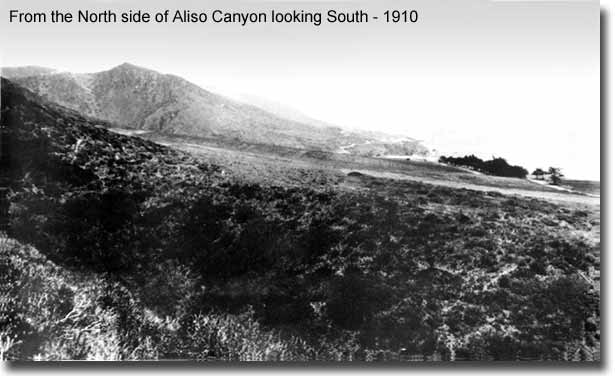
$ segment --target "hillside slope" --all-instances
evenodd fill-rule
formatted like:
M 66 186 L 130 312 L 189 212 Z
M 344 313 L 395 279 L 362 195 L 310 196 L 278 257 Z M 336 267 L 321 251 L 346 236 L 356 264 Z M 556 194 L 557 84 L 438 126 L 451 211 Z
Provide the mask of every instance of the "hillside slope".
M 2 79 L 0 125 L 8 130 L 10 158 L 6 172 L 9 177 L 8 239 L 0 235 L 0 340 L 16 339 L 1 356 L 12 359 L 368 360 L 461 360 L 599 360 L 600 328 L 600 239 L 590 235 L 598 225 L 586 210 L 575 210 L 541 201 L 411 182 L 387 180 L 356 174 L 347 177 L 366 188 L 350 192 L 313 180 L 314 171 L 303 181 L 285 186 L 252 183 L 228 177 L 219 168 L 187 154 L 148 141 L 109 132 L 104 121 L 91 120 Z
M 47 99 L 90 116 L 106 120 L 120 127 L 147 130 L 169 134 L 177 134 L 204 137 L 217 137 L 251 142 L 309 149 L 334 150 L 349 144 L 368 144 L 379 139 L 359 132 L 345 132 L 339 127 L 304 123 L 280 117 L 254 106 L 235 101 L 205 90 L 177 76 L 163 74 L 126 63 L 109 70 L 96 73 L 86 74 L 32 72 L 38 74 L 25 76 L 25 69 L 15 76 L 16 82 Z M 408 154 L 426 151 L 417 141 L 408 139 L 393 143 L 397 151 L 406 151 L 406 145 Z

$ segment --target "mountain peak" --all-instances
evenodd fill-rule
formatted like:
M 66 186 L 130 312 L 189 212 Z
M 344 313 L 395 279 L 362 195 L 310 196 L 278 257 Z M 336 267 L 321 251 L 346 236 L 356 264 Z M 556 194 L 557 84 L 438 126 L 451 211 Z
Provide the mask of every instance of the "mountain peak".
M 139 68 L 144 69 L 128 62 L 125 62 L 117 66 L 117 68 Z
M 155 71 L 133 64 L 126 62 L 123 63 L 108 70 L 111 71 L 134 71 L 151 72 L 155 72 Z

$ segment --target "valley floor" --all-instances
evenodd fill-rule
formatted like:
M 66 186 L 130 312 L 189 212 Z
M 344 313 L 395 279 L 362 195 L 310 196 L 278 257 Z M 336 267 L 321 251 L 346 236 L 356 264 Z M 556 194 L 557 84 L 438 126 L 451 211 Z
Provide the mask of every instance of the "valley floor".
M 551 201 L 566 205 L 600 207 L 600 193 L 594 186 L 587 188 L 589 182 L 582 185 L 580 181 L 571 181 L 571 188 L 560 188 L 537 183 L 530 180 L 489 176 L 469 170 L 427 161 L 395 160 L 354 156 L 348 154 L 330 153 L 311 154 L 301 150 L 261 145 L 240 145 L 224 144 L 219 141 L 160 135 L 139 131 L 116 129 L 118 133 L 145 137 L 158 143 L 191 153 L 233 170 L 244 178 L 273 183 L 303 183 L 304 177 L 293 179 L 299 170 L 312 170 L 323 176 L 328 176 L 334 181 L 338 181 L 351 172 L 356 172 L 378 178 L 415 181 L 458 189 L 467 189 L 485 192 L 496 192 L 507 195 L 514 195 Z

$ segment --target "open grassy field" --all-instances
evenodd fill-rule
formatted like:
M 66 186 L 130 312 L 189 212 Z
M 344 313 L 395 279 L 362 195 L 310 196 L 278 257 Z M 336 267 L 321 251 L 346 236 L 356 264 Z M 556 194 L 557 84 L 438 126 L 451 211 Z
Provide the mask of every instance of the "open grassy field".
M 601 186 L 600 182 L 583 180 L 578 180 L 564 179 L 562 185 L 565 187 L 572 189 L 576 191 L 585 193 L 596 196 L 600 196 L 601 190 Z

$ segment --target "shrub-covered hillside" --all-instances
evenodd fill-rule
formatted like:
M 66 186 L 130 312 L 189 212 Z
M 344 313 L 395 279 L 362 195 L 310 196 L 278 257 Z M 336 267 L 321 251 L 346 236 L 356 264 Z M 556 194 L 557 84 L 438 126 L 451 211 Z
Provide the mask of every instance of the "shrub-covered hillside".
M 596 359 L 600 336 L 598 272 L 600 264 L 599 241 L 590 236 L 595 225 L 588 211 L 565 208 L 547 202 L 465 190 L 355 176 L 348 177 L 365 188 L 352 191 L 331 185 L 278 186 L 243 182 L 196 158 L 147 141 L 110 133 L 98 122 L 46 101 L 2 79 L 2 125 L 9 128 L 11 158 L 5 171 L 10 176 L 8 232 L 0 241 L 0 334 L 2 357 L 14 359 L 379 360 L 430 359 Z

